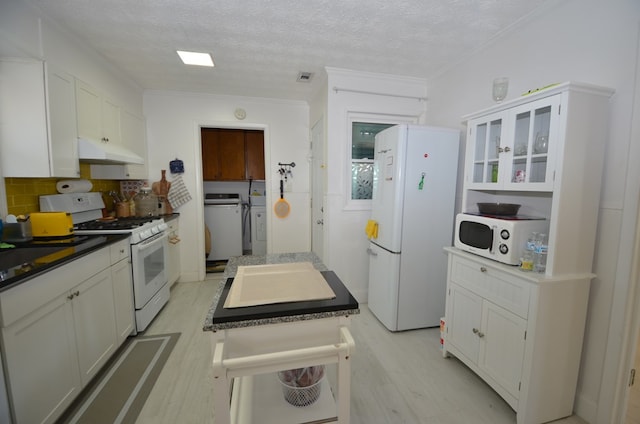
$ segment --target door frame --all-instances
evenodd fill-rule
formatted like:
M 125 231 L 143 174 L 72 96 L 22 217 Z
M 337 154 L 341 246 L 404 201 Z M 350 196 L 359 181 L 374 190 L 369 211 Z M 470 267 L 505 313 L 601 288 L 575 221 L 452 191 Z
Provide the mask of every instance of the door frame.
M 325 197 L 326 168 L 325 159 L 325 121 L 323 116 L 311 127 L 311 159 L 312 167 L 310 175 L 311 177 L 311 249 L 322 261 L 325 256 L 325 246 L 324 242 L 325 238 L 325 217 L 324 213 Z
M 271 160 L 270 153 L 270 133 L 268 124 L 254 123 L 236 123 L 225 121 L 194 121 L 194 128 L 196 143 L 195 150 L 196 186 L 194 196 L 194 200 L 199 203 L 200 207 L 196 209 L 196 225 L 197 243 L 198 255 L 202 258 L 205 253 L 205 240 L 204 231 L 205 227 L 204 218 L 204 187 L 201 144 L 202 142 L 201 135 L 201 128 L 208 128 L 234 129 L 255 130 L 262 130 L 264 135 L 265 187 L 268 187 L 268 182 L 272 179 L 271 170 L 268 166 Z M 271 229 L 272 210 L 266 207 L 267 245 L 267 254 L 272 250 L 271 243 L 272 238 Z M 199 280 L 203 280 L 206 276 L 206 261 L 202 260 L 198 262 L 198 274 Z M 266 189 L 266 205 L 271 204 L 271 197 L 270 190 Z
M 621 333 L 621 342 L 607 350 L 604 360 L 605 367 L 603 371 L 601 389 L 599 394 L 596 421 L 600 422 L 625 423 L 630 391 L 628 384 L 631 370 L 635 367 L 635 357 L 640 338 L 640 169 L 633 165 L 640 161 L 640 126 L 640 63 L 640 30 L 636 35 L 637 44 L 635 74 L 633 89 L 632 112 L 629 139 L 629 147 L 625 189 L 622 212 L 621 236 L 634 223 L 633 242 L 628 245 L 619 244 L 620 248 L 632 248 L 628 280 L 616 285 L 613 295 L 611 317 L 609 325 L 609 334 L 615 334 L 616 330 Z M 613 394 L 609 395 L 605 394 L 612 389 Z M 636 384 L 640 384 L 640 377 L 638 377 Z

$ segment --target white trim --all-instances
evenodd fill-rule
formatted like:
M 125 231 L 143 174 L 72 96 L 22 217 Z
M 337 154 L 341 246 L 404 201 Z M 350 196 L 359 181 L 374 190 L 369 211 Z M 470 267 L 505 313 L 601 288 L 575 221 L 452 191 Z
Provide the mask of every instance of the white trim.
M 626 184 L 622 212 L 621 235 L 631 230 L 631 220 L 634 220 L 632 252 L 628 280 L 621 279 L 620 273 L 616 275 L 615 288 L 612 301 L 612 310 L 608 333 L 613 335 L 616 328 L 621 328 L 621 341 L 617 348 L 608 348 L 605 353 L 602 382 L 598 400 L 597 422 L 623 422 L 628 408 L 629 387 L 628 382 L 630 369 L 634 368 L 637 347 L 640 335 L 640 256 L 640 171 L 634 165 L 640 157 L 640 146 L 635 142 L 640 134 L 640 62 L 640 24 L 636 36 L 636 55 L 633 105 L 626 177 Z M 627 237 L 620 237 L 619 249 L 625 249 L 624 241 Z M 617 269 L 622 269 L 618 260 Z
M 363 94 L 381 96 L 394 97 L 399 98 L 414 99 L 420 101 L 426 101 L 427 99 L 426 97 L 409 95 L 402 95 L 390 93 L 386 93 L 376 92 L 364 90 L 359 90 L 344 88 L 337 87 L 333 87 L 333 90 L 337 93 L 341 91 L 346 92 L 359 94 Z
M 417 124 L 420 116 L 410 115 L 401 115 L 366 112 L 360 112 L 347 110 L 345 115 L 346 117 L 346 139 L 347 139 L 345 156 L 347 159 L 345 162 L 345 203 L 343 207 L 343 211 L 354 211 L 371 210 L 371 199 L 352 199 L 351 183 L 352 169 L 351 171 L 352 161 L 352 130 L 354 122 L 359 122 L 385 124 Z
M 8 213 L 8 207 L 6 195 L 6 194 L 5 180 L 4 177 L 0 178 L 0 219 L 3 219 Z M 2 172 L 0 168 L 0 177 L 2 174 Z
M 268 124 L 222 121 L 193 121 L 196 143 L 195 153 L 196 181 L 195 180 L 196 188 L 193 197 L 195 202 L 199 205 L 204 205 L 204 186 L 202 162 L 201 137 L 201 128 L 222 128 L 231 129 L 262 130 L 264 138 L 265 172 L 266 205 L 271 205 L 270 194 L 270 190 L 266 189 L 268 181 L 271 181 L 271 171 L 268 165 L 271 161 L 270 152 L 270 132 Z M 204 233 L 204 206 L 196 207 L 196 221 L 198 228 L 196 231 L 198 253 L 199 257 L 204 257 L 205 244 Z M 267 221 L 267 254 L 273 250 L 272 244 L 273 240 L 271 225 L 272 211 L 271 207 L 266 207 Z M 197 272 L 199 281 L 204 280 L 206 276 L 206 261 L 198 261 L 198 268 Z

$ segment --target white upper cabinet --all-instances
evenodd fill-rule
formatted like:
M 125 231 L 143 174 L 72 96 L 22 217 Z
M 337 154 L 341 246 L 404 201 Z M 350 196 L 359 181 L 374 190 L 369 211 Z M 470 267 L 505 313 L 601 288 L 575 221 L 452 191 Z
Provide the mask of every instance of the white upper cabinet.
M 98 179 L 113 179 L 124 180 L 131 179 L 135 180 L 148 179 L 146 131 L 145 119 L 126 110 L 120 109 L 120 123 L 122 144 L 139 156 L 144 159 L 144 164 L 91 164 L 91 177 Z
M 516 107 L 468 121 L 468 151 L 474 154 L 467 158 L 467 184 L 468 188 L 487 189 L 553 191 L 555 149 L 561 140 L 558 133 L 560 102 L 560 95 L 555 95 Z
M 78 137 L 98 141 L 117 144 L 121 144 L 120 109 L 115 103 L 103 95 L 96 89 L 90 85 L 80 80 L 76 79 L 77 119 L 78 133 Z
M 72 76 L 41 61 L 16 59 L 2 59 L 0 63 L 0 138 L 0 147 L 3 177 L 80 177 L 79 167 L 77 144 L 76 107 L 74 80 Z
M 497 202 L 521 204 L 519 214 L 546 218 L 549 222 L 548 241 L 547 276 L 571 273 L 591 273 L 603 166 L 604 148 L 606 144 L 610 97 L 614 90 L 587 84 L 566 82 L 492 107 L 465 117 L 468 126 L 464 184 L 462 200 L 462 212 L 477 213 L 477 202 Z M 576 235 L 580 235 L 580 243 L 576 243 Z

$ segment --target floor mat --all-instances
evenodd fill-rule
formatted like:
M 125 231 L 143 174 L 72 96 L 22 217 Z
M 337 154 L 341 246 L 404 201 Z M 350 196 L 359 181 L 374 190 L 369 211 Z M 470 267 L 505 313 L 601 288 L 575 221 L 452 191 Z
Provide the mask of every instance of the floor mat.
M 206 261 L 206 273 L 215 273 L 224 272 L 227 262 L 226 260 L 222 260 L 220 261 Z
M 140 336 L 129 338 L 108 365 L 97 376 L 74 402 L 57 423 L 61 424 L 74 423 L 88 424 L 115 423 L 125 423 L 134 424 L 166 361 L 179 338 L 180 332 L 171 334 Z

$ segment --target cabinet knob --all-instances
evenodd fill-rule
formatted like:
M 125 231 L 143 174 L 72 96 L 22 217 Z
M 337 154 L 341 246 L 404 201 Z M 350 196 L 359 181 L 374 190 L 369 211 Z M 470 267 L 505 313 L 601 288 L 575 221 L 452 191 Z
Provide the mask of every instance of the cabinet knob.
M 482 333 L 479 329 L 475 328 L 474 329 L 473 327 L 472 332 L 475 334 L 479 337 L 482 338 L 484 337 L 484 333 Z
M 484 273 L 488 271 L 487 270 L 486 268 L 482 266 L 481 268 L 480 266 L 480 271 Z

